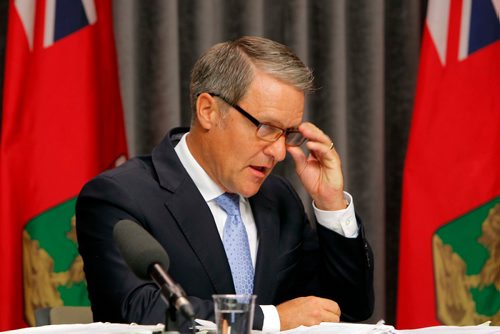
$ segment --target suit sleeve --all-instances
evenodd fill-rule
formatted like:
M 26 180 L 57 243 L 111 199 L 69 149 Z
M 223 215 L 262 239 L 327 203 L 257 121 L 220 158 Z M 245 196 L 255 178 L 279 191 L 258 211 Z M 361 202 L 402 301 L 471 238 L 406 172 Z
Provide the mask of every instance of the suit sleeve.
M 365 237 L 365 233 L 361 219 L 357 216 L 359 231 L 358 238 L 347 238 L 319 224 L 306 223 L 304 230 L 304 241 L 302 247 L 302 258 L 300 262 L 296 287 L 296 296 L 313 295 L 330 299 L 335 301 L 339 304 L 341 311 L 341 320 L 353 322 L 365 320 L 370 317 L 373 312 L 374 304 L 373 277 L 373 253 Z M 291 193 L 300 201 L 298 196 L 290 185 L 285 181 Z
M 165 323 L 167 308 L 166 302 L 162 299 L 160 291 L 155 283 L 141 280 L 135 276 L 124 261 L 114 244 L 112 234 L 114 225 L 120 220 L 125 219 L 133 220 L 144 226 L 144 218 L 129 190 L 121 183 L 116 182 L 112 177 L 101 175 L 88 183 L 80 193 L 76 206 L 77 233 L 78 237 L 79 250 L 84 262 L 84 269 L 87 281 L 89 297 L 91 302 L 94 321 L 149 324 Z M 208 319 L 213 318 L 213 301 L 204 300 L 194 297 L 188 297 L 192 304 L 197 318 Z M 186 332 L 191 324 L 185 319 L 179 318 L 181 330 Z
M 360 232 L 357 238 L 346 238 L 318 224 L 317 226 L 319 239 L 320 248 L 324 264 L 325 274 L 320 279 L 323 290 L 334 300 L 339 304 L 341 311 L 341 320 L 351 322 L 364 320 L 370 317 L 373 312 L 374 306 L 373 275 L 373 253 L 368 243 L 365 238 L 364 230 L 358 217 Z

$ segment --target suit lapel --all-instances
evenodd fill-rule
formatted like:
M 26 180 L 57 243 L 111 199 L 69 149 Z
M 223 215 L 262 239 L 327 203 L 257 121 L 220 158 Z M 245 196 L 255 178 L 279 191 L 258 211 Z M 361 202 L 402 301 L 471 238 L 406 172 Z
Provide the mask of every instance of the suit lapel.
M 274 297 L 274 293 L 276 290 L 276 279 L 277 275 L 276 266 L 276 258 L 278 253 L 279 235 L 279 217 L 273 205 L 273 200 L 258 192 L 258 194 L 249 199 L 256 224 L 259 241 L 258 251 L 255 271 L 254 288 L 254 292 L 257 296 L 258 303 L 263 304 L 272 304 Z
M 234 286 L 229 265 L 225 253 L 221 239 L 218 232 L 210 210 L 198 189 L 185 170 L 175 152 L 172 142 L 179 140 L 183 133 L 188 132 L 189 128 L 179 128 L 171 131 L 167 137 L 153 150 L 153 163 L 155 167 L 160 185 L 166 190 L 166 198 L 165 205 L 167 210 L 172 214 L 185 237 L 210 279 L 216 293 L 234 293 Z
M 207 274 L 210 279 L 216 293 L 235 293 L 230 269 L 223 246 L 221 239 L 218 232 L 211 212 L 203 198 L 191 180 L 189 179 L 183 186 L 178 188 L 176 192 L 170 196 L 165 205 L 175 218 L 179 227 L 204 268 Z

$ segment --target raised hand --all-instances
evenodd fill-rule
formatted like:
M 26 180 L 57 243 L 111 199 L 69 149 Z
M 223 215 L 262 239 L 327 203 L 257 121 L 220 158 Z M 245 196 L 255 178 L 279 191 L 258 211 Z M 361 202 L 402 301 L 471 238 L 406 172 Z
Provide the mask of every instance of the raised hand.
M 299 129 L 305 138 L 307 138 L 306 147 L 310 153 L 307 156 L 300 147 L 287 147 L 287 150 L 295 161 L 295 170 L 306 190 L 312 197 L 317 208 L 323 210 L 338 210 L 346 208 L 346 204 L 343 194 L 343 187 L 344 183 L 340 158 L 334 147 L 332 140 L 318 128 L 311 123 L 306 122 L 300 125 Z

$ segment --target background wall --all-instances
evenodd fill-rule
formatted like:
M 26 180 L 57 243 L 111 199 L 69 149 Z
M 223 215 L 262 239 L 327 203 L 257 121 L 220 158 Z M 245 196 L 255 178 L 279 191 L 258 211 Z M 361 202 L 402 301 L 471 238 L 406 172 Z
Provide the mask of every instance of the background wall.
M 421 33 L 426 1 L 412 0 L 251 0 L 150 0 L 146 1 L 114 0 L 115 35 L 118 53 L 122 94 L 131 156 L 149 153 L 171 127 L 189 124 L 190 116 L 188 92 L 190 69 L 199 55 L 207 48 L 215 43 L 245 35 L 261 35 L 289 45 L 314 72 L 319 90 L 307 98 L 305 118 L 319 125 L 333 140 L 342 158 L 347 190 L 354 196 L 356 209 L 363 219 L 375 256 L 376 310 L 371 322 L 384 318 L 389 323 L 394 323 L 397 274 L 398 243 L 402 169 L 415 87 Z M 0 88 L 2 83 L 7 12 L 7 1 L 0 0 Z M 289 159 L 275 171 L 297 181 Z M 301 192 L 306 204 L 311 201 Z

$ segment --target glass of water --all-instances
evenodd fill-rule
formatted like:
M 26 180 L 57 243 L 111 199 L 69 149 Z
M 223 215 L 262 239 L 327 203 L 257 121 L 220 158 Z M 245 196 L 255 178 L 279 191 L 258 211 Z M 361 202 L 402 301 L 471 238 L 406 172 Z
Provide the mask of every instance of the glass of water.
M 256 295 L 253 295 L 224 294 L 226 295 L 213 295 L 215 316 L 218 334 L 248 334 L 251 332 L 253 321 L 255 302 Z

